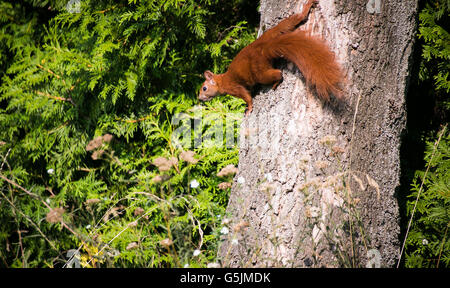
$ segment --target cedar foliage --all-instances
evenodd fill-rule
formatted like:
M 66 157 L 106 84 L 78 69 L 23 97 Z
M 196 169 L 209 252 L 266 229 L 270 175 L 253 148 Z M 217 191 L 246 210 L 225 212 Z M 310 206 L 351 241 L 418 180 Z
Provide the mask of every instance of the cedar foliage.
M 67 261 L 67 251 L 78 248 L 82 267 L 161 267 L 204 266 L 214 260 L 228 193 L 217 186 L 226 179 L 215 176 L 227 164 L 237 164 L 237 148 L 200 145 L 190 157 L 181 156 L 183 150 L 172 141 L 178 125 L 171 120 L 178 113 L 184 113 L 188 120 L 198 120 L 196 110 L 211 118 L 207 125 L 222 122 L 226 113 L 235 112 L 243 113 L 243 103 L 231 97 L 199 106 L 196 94 L 203 80 L 201 74 L 207 67 L 214 66 L 216 70 L 226 67 L 235 53 L 255 39 L 256 7 L 248 1 L 187 0 L 65 1 L 24 0 L 20 1 L 0 1 L 0 127 L 0 184 L 0 244 L 0 267 L 62 267 Z M 166 170 L 157 164 L 162 159 L 171 163 Z M 193 150 L 192 142 L 186 144 L 184 150 Z M 209 129 L 198 131 L 201 138 Z M 237 19 L 253 19 L 250 23 Z
M 414 137 L 411 145 L 417 147 L 424 145 L 424 156 L 421 163 L 412 166 L 419 167 L 412 178 L 411 189 L 407 205 L 407 218 L 411 218 L 418 193 L 420 192 L 411 228 L 406 243 L 406 252 L 405 267 L 423 267 L 436 268 L 450 267 L 450 237 L 449 232 L 450 218 L 450 137 L 448 123 L 450 107 L 450 100 L 448 96 L 450 91 L 450 37 L 449 30 L 450 2 L 446 0 L 428 0 L 419 2 L 422 6 L 419 16 L 419 26 L 418 35 L 421 47 L 420 67 L 418 77 L 418 89 L 413 93 L 416 99 L 412 99 L 416 106 L 411 110 L 417 110 L 413 118 L 407 121 L 413 122 L 409 137 Z M 418 154 L 417 148 L 412 148 L 414 154 Z M 414 158 L 413 154 L 408 158 Z

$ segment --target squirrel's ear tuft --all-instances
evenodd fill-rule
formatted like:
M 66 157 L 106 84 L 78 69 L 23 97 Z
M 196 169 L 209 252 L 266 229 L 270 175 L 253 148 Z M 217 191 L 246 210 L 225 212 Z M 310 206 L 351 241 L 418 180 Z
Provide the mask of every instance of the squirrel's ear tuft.
M 214 73 L 208 70 L 204 72 L 204 75 L 207 80 L 209 80 L 213 79 Z

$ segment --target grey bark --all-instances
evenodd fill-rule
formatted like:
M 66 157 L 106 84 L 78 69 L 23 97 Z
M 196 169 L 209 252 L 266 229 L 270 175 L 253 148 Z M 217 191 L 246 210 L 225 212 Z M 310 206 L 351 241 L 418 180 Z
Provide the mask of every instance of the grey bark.
M 400 153 L 401 135 L 406 123 L 405 104 L 416 24 L 417 0 L 371 0 L 345 1 L 319 0 L 319 7 L 313 10 L 306 24 L 300 27 L 323 39 L 334 52 L 346 73 L 346 103 L 323 103 L 306 89 L 300 71 L 291 63 L 282 63 L 284 82 L 274 91 L 264 86 L 254 98 L 254 108 L 250 117 L 245 118 L 241 126 L 239 171 L 235 178 L 227 210 L 229 218 L 223 223 L 231 231 L 224 236 L 218 255 L 225 267 L 359 267 L 373 266 L 390 267 L 395 265 L 400 251 L 399 208 L 396 195 L 400 182 Z M 266 30 L 293 13 L 300 12 L 305 0 L 261 0 L 261 30 Z

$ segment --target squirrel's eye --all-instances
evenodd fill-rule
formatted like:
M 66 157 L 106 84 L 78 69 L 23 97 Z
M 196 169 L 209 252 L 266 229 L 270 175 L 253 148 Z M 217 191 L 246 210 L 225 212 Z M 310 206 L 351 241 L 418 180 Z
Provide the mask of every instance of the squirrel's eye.
M 203 86 L 202 90 L 205 91 L 207 90 L 207 87 L 205 86 Z

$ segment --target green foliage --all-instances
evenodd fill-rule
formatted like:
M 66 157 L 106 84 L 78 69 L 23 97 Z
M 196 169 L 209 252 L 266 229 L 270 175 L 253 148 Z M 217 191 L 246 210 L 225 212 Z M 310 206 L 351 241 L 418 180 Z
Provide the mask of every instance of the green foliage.
M 407 260 L 406 265 L 409 267 L 450 267 L 450 241 L 448 231 L 450 223 L 450 135 L 445 128 L 441 133 L 443 137 L 434 142 L 428 142 L 426 151 L 425 158 L 430 168 L 428 172 L 418 171 L 412 185 L 412 192 L 408 208 L 408 214 L 411 215 L 415 201 L 419 193 L 421 193 L 416 208 L 413 225 L 409 234 L 407 245 Z
M 432 97 L 436 99 L 436 114 L 447 115 L 450 110 L 450 100 L 448 96 L 450 91 L 450 81 L 449 77 L 450 71 L 450 36 L 449 32 L 450 10 L 450 2 L 445 0 L 434 1 L 428 0 L 424 8 L 420 13 L 419 17 L 420 21 L 418 37 L 423 41 L 422 50 L 422 60 L 420 65 L 419 78 L 423 83 L 432 82 L 431 89 L 425 92 L 428 97 Z M 445 122 L 445 116 L 441 116 L 441 121 Z
M 434 80 L 435 86 L 437 91 L 441 90 L 446 93 L 450 93 L 450 81 L 449 77 L 450 67 L 450 35 L 448 30 L 448 20 L 450 8 L 450 2 L 443 0 L 445 1 L 432 1 L 421 11 L 420 16 L 419 38 L 423 38 L 425 42 L 423 46 L 422 54 L 423 60 L 421 70 L 419 76 L 422 81 L 431 78 Z
M 421 97 L 435 100 L 433 106 L 434 114 L 431 120 L 425 119 L 431 123 L 432 129 L 428 128 L 422 139 L 426 144 L 424 162 L 424 168 L 416 172 L 412 184 L 411 193 L 408 198 L 407 209 L 407 217 L 412 217 L 412 213 L 419 191 L 420 195 L 410 231 L 406 243 L 406 267 L 450 267 L 450 242 L 448 231 L 450 220 L 450 140 L 447 126 L 439 126 L 448 123 L 448 114 L 450 110 L 450 103 L 448 95 L 450 88 L 450 82 L 448 78 L 450 70 L 450 37 L 448 28 L 450 8 L 450 2 L 446 0 L 428 0 L 419 15 L 420 22 L 418 35 L 422 42 L 422 56 L 419 74 Z M 428 165 L 431 169 L 426 173 Z M 426 101 L 422 98 L 420 104 Z M 425 121 L 419 118 L 421 122 Z
M 254 24 L 239 20 L 246 2 L 205 0 L 79 1 L 78 12 L 67 8 L 67 1 L 0 1 L 0 78 L 0 173 L 1 177 L 0 214 L 1 221 L 0 238 L 0 265 L 8 267 L 47 267 L 62 266 L 67 262 L 66 253 L 71 249 L 79 249 L 82 264 L 88 267 L 158 267 L 203 266 L 215 260 L 221 221 L 229 195 L 217 186 L 222 180 L 215 174 L 225 165 L 238 163 L 237 147 L 200 145 L 195 147 L 195 160 L 184 160 L 183 150 L 172 141 L 179 125 L 171 120 L 180 112 L 193 122 L 198 118 L 196 92 L 203 81 L 201 74 L 207 68 L 222 72 L 237 52 L 255 39 Z M 225 97 L 205 104 L 201 112 L 210 127 L 222 122 L 227 113 L 244 112 L 240 99 Z M 157 158 L 172 161 L 168 169 L 158 166 Z M 197 130 L 197 137 L 205 137 L 208 128 Z M 242 12 L 236 13 L 223 13 L 223 8 Z M 244 12 L 256 15 L 256 8 Z M 183 148 L 191 151 L 194 145 L 187 145 Z M 236 125 L 231 132 L 236 136 Z

